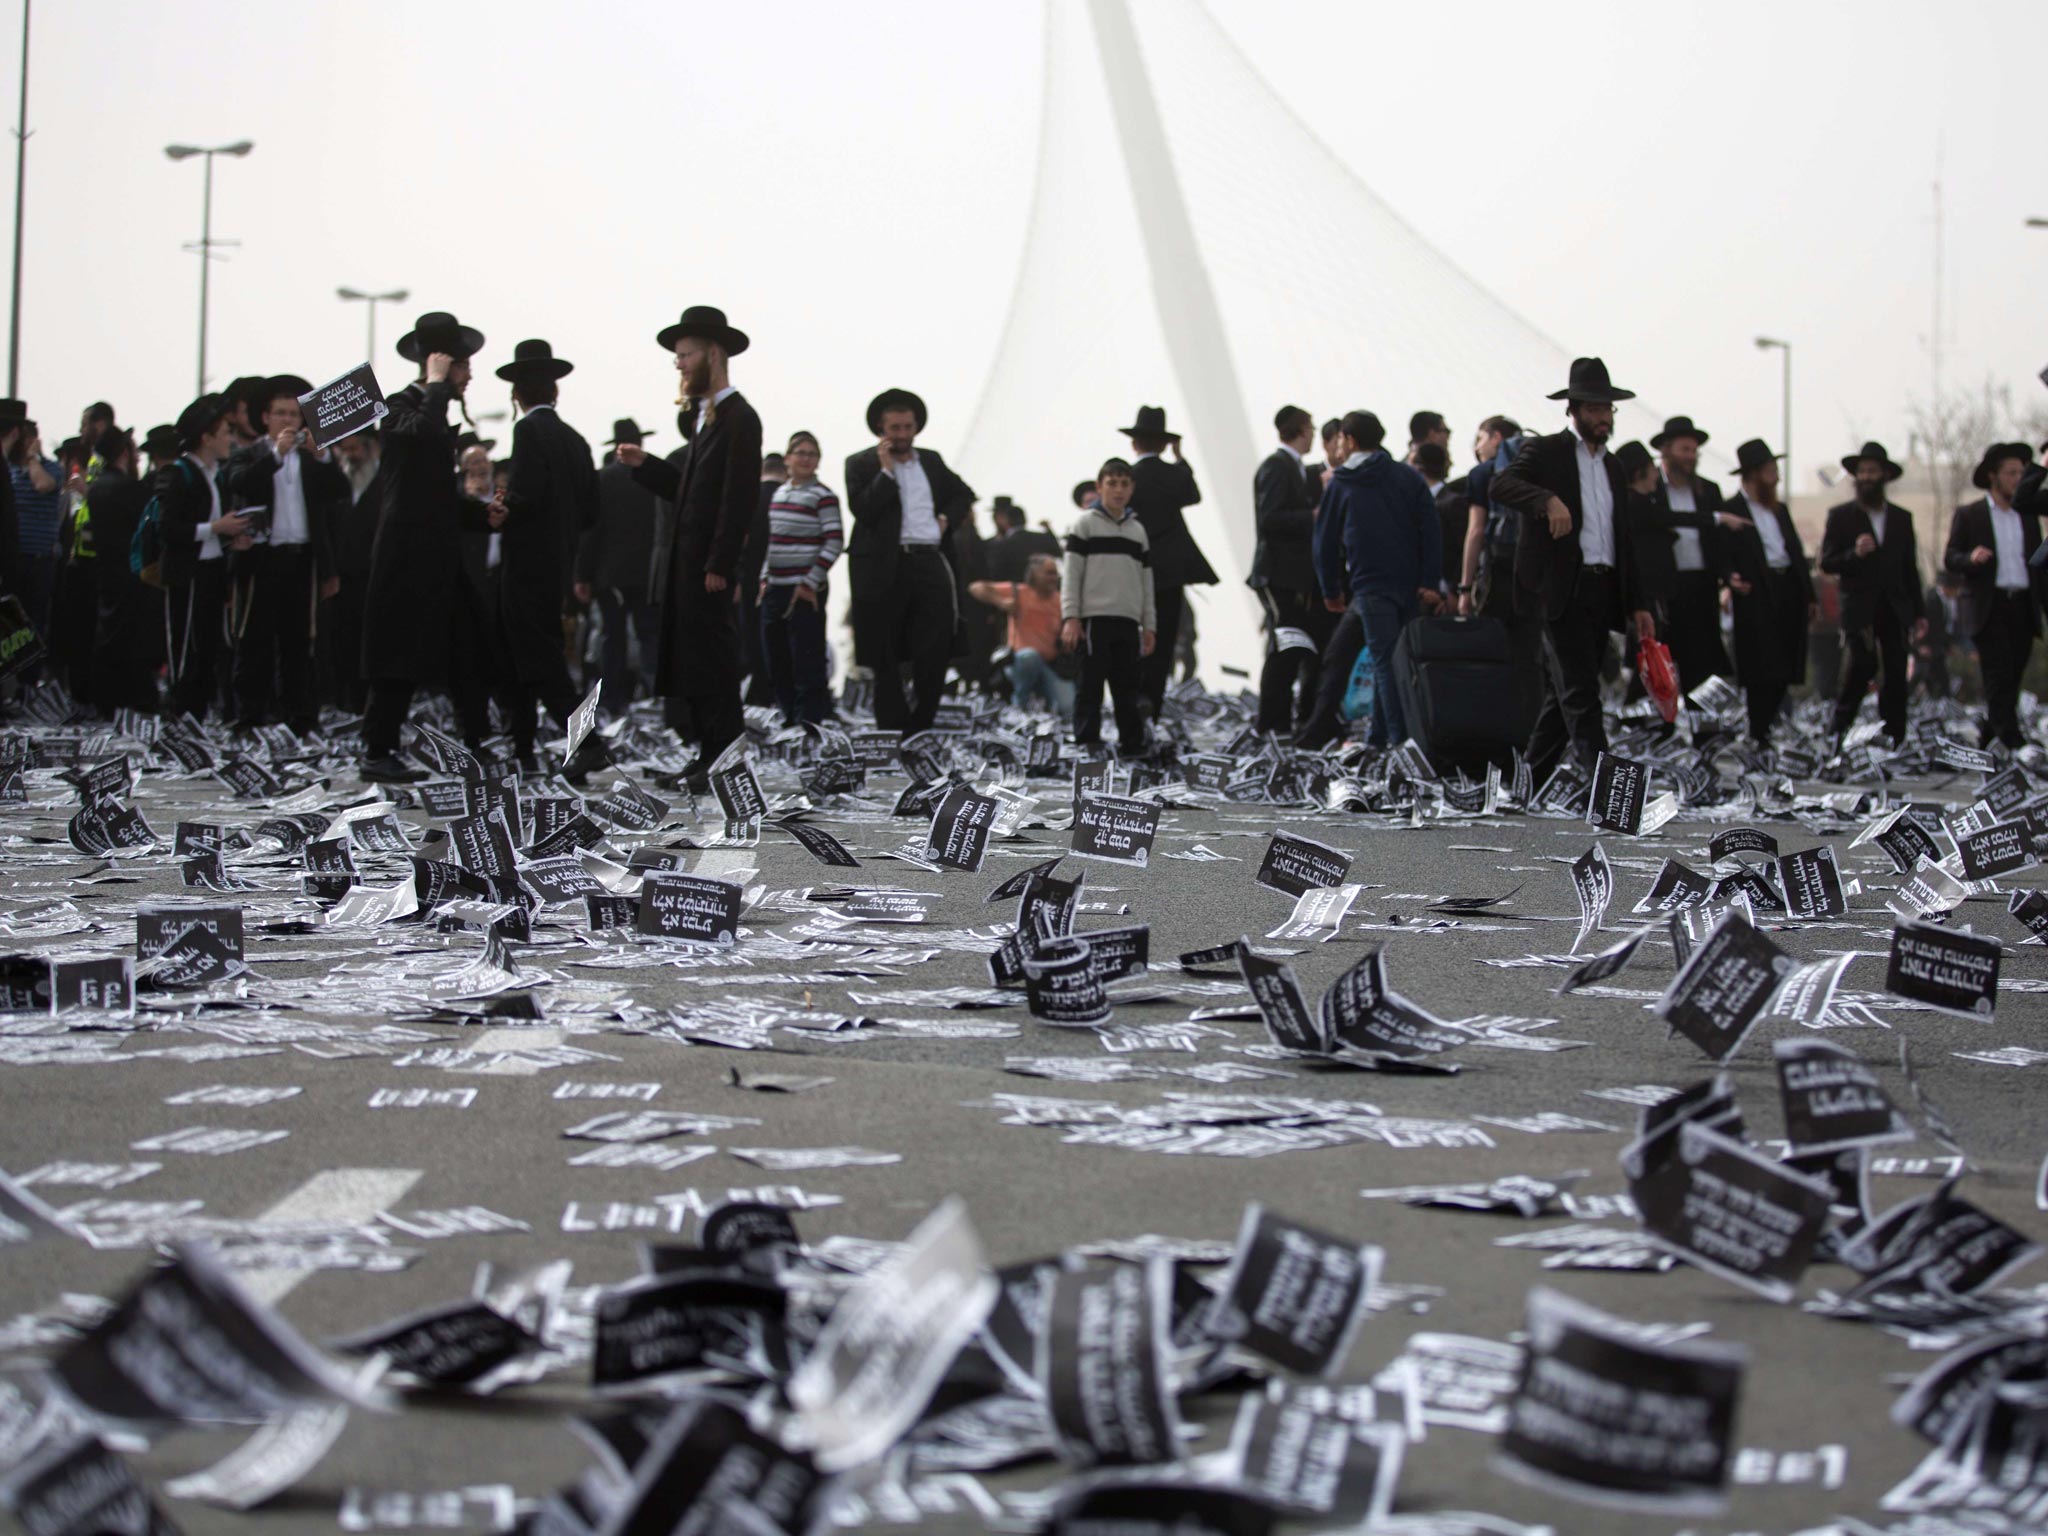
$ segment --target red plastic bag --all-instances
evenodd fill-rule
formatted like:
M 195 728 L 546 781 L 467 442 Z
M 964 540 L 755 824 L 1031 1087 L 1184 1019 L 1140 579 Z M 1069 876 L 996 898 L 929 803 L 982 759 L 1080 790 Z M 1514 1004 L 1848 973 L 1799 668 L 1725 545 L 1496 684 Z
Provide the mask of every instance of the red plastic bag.
M 1677 716 L 1679 693 L 1678 681 L 1669 650 L 1662 642 L 1652 639 L 1638 643 L 1638 671 L 1646 691 L 1656 704 L 1666 724 L 1674 722 Z

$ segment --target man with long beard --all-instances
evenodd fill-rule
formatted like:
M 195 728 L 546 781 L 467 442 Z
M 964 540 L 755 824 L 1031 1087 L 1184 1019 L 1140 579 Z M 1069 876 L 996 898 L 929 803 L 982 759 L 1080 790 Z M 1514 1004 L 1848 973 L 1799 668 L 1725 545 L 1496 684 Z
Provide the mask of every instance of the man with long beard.
M 685 772 L 693 793 L 706 792 L 710 765 L 744 732 L 734 586 L 742 548 L 755 507 L 761 470 L 762 428 L 758 414 L 729 381 L 729 360 L 747 350 L 750 339 L 713 306 L 693 306 L 657 335 L 658 346 L 673 353 L 684 399 L 694 406 L 690 451 L 682 466 L 648 457 L 640 444 L 619 443 L 616 454 L 642 484 L 665 499 L 656 523 L 648 592 L 663 604 L 655 688 L 664 698 L 684 701 L 698 734 L 698 756 Z

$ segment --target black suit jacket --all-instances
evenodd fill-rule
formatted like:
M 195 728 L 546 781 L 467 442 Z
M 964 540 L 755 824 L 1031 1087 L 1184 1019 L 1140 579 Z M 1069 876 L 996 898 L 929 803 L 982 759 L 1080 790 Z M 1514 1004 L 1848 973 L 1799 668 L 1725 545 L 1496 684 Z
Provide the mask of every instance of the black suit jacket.
M 1974 639 L 1987 624 L 1996 592 L 1996 543 L 1988 497 L 1960 506 L 1953 515 L 1944 561 L 1945 568 L 1961 577 L 1963 584 L 1958 599 L 1958 633 Z M 2031 591 L 2039 592 L 2039 578 L 2031 561 L 2042 540 L 2038 519 L 2025 509 L 2019 513 Z M 1980 565 L 1971 563 L 1971 552 L 1980 546 L 1993 550 L 1994 558 Z M 2029 604 L 2035 631 L 2039 632 L 2037 604 Z
M 887 603 L 902 546 L 902 505 L 896 477 L 881 471 L 879 449 L 871 446 L 845 460 L 846 507 L 854 522 L 845 548 L 852 600 L 856 604 Z M 934 451 L 919 446 L 915 453 L 929 483 L 941 532 L 940 549 L 952 560 L 954 529 L 970 516 L 976 494 Z
M 760 482 L 762 431 L 759 416 L 742 394 L 736 392 L 715 407 L 711 421 L 696 433 L 681 460 L 646 458 L 634 472 L 635 480 L 665 499 L 656 520 L 649 576 L 648 600 L 661 605 L 668 600 L 673 562 L 680 560 L 686 575 L 718 574 L 730 584 L 736 579 L 740 553 L 754 513 Z
M 153 495 L 159 501 L 164 552 L 161 567 L 162 582 L 168 587 L 190 582 L 199 562 L 199 529 L 214 516 L 214 507 L 205 472 L 196 461 L 182 455 L 156 472 L 152 485 Z
M 1689 512 L 1672 508 L 1669 483 L 1660 476 L 1637 527 L 1641 549 L 1639 560 L 1648 597 L 1667 606 L 1678 574 L 1674 556 L 1680 530 L 1690 530 L 1698 536 L 1704 570 L 1717 574 L 1726 564 L 1721 546 L 1724 533 L 1715 514 L 1725 503 L 1720 487 L 1696 475 L 1693 484 L 1695 509 Z
M 1313 595 L 1316 589 L 1311 538 L 1318 499 L 1310 490 L 1305 466 L 1282 446 L 1261 463 L 1254 478 L 1254 503 L 1257 544 L 1247 585 L 1257 588 L 1267 586 Z
M 576 579 L 600 590 L 615 590 L 624 594 L 627 601 L 637 605 L 648 601 L 647 580 L 660 499 L 637 481 L 632 471 L 615 459 L 598 470 L 598 521 L 579 544 Z
M 419 682 L 437 680 L 446 675 L 456 605 L 451 602 L 459 577 L 462 503 L 448 413 L 453 397 L 446 383 L 417 381 L 388 398 L 389 413 L 379 427 L 382 449 L 378 477 L 378 526 L 373 544 L 364 618 L 363 678 Z
M 1218 579 L 1186 526 L 1184 509 L 1202 501 L 1192 468 L 1184 462 L 1152 456 L 1138 459 L 1133 466 L 1134 492 L 1130 503 L 1149 539 L 1155 583 L 1159 587 L 1215 584 Z
M 1845 632 L 1871 628 L 1880 609 L 1888 606 L 1902 626 L 1910 628 L 1923 614 L 1916 532 L 1909 511 L 1886 502 L 1886 539 L 1868 556 L 1855 553 L 1856 541 L 1865 534 L 1875 536 L 1874 526 L 1860 503 L 1853 501 L 1829 509 L 1818 563 L 1821 570 L 1838 578 L 1841 601 L 1840 623 Z
M 1583 563 L 1579 537 L 1583 512 L 1577 461 L 1579 438 L 1569 431 L 1528 438 L 1512 463 L 1490 480 L 1490 500 L 1514 511 L 1523 518 L 1516 551 L 1515 574 L 1519 589 L 1538 596 L 1548 619 L 1561 619 L 1574 600 Z M 1615 562 L 1619 580 L 1620 608 L 1601 617 L 1613 628 L 1624 628 L 1628 614 L 1644 607 L 1625 482 L 1613 454 L 1601 458 L 1612 493 Z M 1570 510 L 1570 530 L 1561 540 L 1550 535 L 1546 508 L 1554 495 Z
M 338 528 L 352 497 L 346 476 L 331 459 L 324 462 L 308 449 L 295 449 L 308 526 L 308 541 L 321 579 L 338 573 L 335 541 Z M 274 478 L 280 465 L 267 438 L 239 449 L 229 458 L 223 475 L 224 489 L 235 507 L 275 509 Z
M 539 681 L 558 661 L 562 650 L 562 608 L 571 588 L 580 541 L 597 520 L 597 479 L 588 442 L 549 405 L 523 414 L 513 428 L 510 479 L 505 498 L 507 513 L 502 530 L 499 582 L 506 643 L 514 672 L 522 682 Z

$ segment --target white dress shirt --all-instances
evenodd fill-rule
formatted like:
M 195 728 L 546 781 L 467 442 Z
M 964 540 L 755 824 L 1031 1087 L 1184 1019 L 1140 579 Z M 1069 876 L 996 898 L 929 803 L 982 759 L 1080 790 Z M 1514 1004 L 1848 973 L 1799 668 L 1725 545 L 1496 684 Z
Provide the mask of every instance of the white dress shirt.
M 1874 510 L 1865 508 L 1867 518 L 1871 525 L 1875 540 L 1881 547 L 1885 542 L 1888 526 L 1888 508 L 1882 506 Z
M 292 451 L 278 459 L 274 438 L 269 445 L 277 464 L 272 477 L 272 519 L 267 541 L 272 547 L 303 546 L 310 542 L 309 524 L 298 452 Z
M 903 545 L 938 546 L 942 533 L 936 514 L 934 497 L 928 477 L 914 451 L 908 460 L 896 462 L 891 470 L 897 482 L 902 511 L 900 537 Z
M 1996 548 L 1996 586 L 2001 591 L 2025 591 L 2029 585 L 2021 517 L 2014 508 L 2000 505 L 1994 497 L 1987 497 Z
M 700 401 L 696 415 L 696 430 L 701 431 L 703 427 L 707 408 L 719 404 L 736 392 L 736 387 L 728 385 L 714 393 L 708 402 Z
M 1700 532 L 1696 528 L 1680 526 L 1673 529 L 1675 536 L 1672 548 L 1675 569 L 1682 572 L 1704 571 L 1705 565 Z M 1668 505 L 1673 512 L 1697 512 L 1696 490 L 1690 485 L 1682 487 L 1667 481 L 1665 488 Z
M 190 461 L 207 487 L 211 498 L 211 510 L 208 521 L 201 523 L 196 530 L 197 541 L 200 546 L 199 560 L 206 561 L 221 559 L 223 550 L 219 537 L 214 533 L 211 524 L 223 514 L 218 485 L 211 469 L 191 454 L 183 456 Z
M 1774 511 L 1756 503 L 1744 493 L 1742 499 L 1746 512 L 1756 527 L 1769 567 L 1774 570 L 1788 569 L 1791 561 L 1782 531 Z
M 1574 429 L 1572 434 L 1581 495 L 1580 548 L 1584 564 L 1613 566 L 1617 563 L 1613 523 L 1614 511 L 1612 487 L 1605 468 L 1606 448 L 1587 443 Z

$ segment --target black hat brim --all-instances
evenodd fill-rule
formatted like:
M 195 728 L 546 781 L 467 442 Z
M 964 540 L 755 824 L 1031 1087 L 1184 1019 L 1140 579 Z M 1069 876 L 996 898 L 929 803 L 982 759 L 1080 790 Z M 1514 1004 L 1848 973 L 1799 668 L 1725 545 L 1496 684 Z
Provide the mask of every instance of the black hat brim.
M 750 338 L 743 332 L 733 327 L 713 328 L 679 323 L 665 327 L 656 335 L 657 344 L 664 352 L 672 352 L 677 341 L 693 335 L 720 346 L 730 358 L 744 353 L 750 345 Z
M 1178 442 L 1182 440 L 1182 434 L 1162 429 L 1149 429 L 1133 425 L 1118 429 L 1119 433 L 1126 436 L 1159 436 L 1170 442 Z
M 1851 454 L 1842 458 L 1840 462 L 1843 469 L 1853 475 L 1862 462 L 1869 458 L 1880 456 L 1861 454 Z M 1904 467 L 1883 456 L 1880 460 L 1885 466 L 1887 481 L 1895 481 L 1901 478 L 1905 472 Z
M 1739 464 L 1727 474 L 1738 477 L 1755 469 L 1761 467 L 1762 461 L 1758 461 L 1746 466 Z M 1769 456 L 1771 462 L 1780 461 L 1786 456 L 1782 453 L 1774 453 Z
M 472 327 L 458 325 L 452 345 L 442 344 L 451 339 L 443 337 L 430 338 L 437 344 L 423 348 L 418 332 L 410 332 L 400 338 L 396 346 L 399 355 L 408 362 L 421 363 L 436 350 L 460 359 L 471 358 L 483 348 L 485 339 L 481 332 Z
M 551 358 L 545 359 L 514 360 L 495 369 L 496 376 L 503 380 L 514 382 L 526 377 L 538 377 L 556 381 L 574 371 L 574 364 L 564 359 Z
M 1547 395 L 1548 400 L 1576 403 L 1599 403 L 1612 404 L 1636 398 L 1635 392 L 1613 387 L 1603 390 L 1569 388 Z
M 1661 432 L 1653 436 L 1649 441 L 1649 447 L 1653 450 L 1660 450 L 1669 442 L 1681 437 L 1690 437 L 1703 447 L 1710 439 L 1710 435 L 1704 431 L 1693 429 L 1676 432 Z
M 926 405 L 919 396 L 909 390 L 890 389 L 871 400 L 866 413 L 866 422 L 870 432 L 879 436 L 881 431 L 880 419 L 886 411 L 894 409 L 909 409 L 914 415 L 918 432 L 924 431 L 928 420 Z

